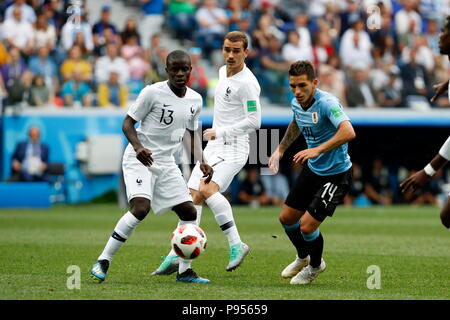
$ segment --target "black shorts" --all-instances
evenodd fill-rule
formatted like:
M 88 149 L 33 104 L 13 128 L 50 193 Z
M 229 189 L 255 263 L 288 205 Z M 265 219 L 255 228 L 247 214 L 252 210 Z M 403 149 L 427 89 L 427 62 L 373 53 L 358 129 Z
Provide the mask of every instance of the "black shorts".
M 352 179 L 352 168 L 344 172 L 335 175 L 323 176 L 318 175 L 312 172 L 307 165 L 305 165 L 294 183 L 294 185 L 287 197 L 285 203 L 288 206 L 301 211 L 307 211 L 317 220 L 321 222 L 328 216 L 332 216 L 337 206 L 342 203 L 345 196 L 348 192 L 350 188 Z

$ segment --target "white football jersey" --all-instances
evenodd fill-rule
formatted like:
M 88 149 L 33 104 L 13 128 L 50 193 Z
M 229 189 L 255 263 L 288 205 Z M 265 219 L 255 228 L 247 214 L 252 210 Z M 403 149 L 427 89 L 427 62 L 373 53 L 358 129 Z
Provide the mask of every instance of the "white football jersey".
M 167 81 L 162 81 L 145 87 L 140 93 L 136 101 L 130 108 L 128 112 L 128 116 L 141 123 L 137 129 L 138 137 L 144 147 L 150 150 L 154 159 L 164 159 L 173 158 L 173 154 L 179 148 L 186 129 L 193 130 L 197 130 L 198 126 L 198 120 L 202 107 L 202 96 L 195 91 L 189 88 L 183 98 L 177 97 L 170 88 Z
M 243 70 L 231 77 L 227 77 L 226 72 L 226 66 L 222 66 L 219 70 L 219 80 L 215 90 L 214 105 L 214 118 L 212 127 L 216 129 L 217 139 L 209 142 L 208 145 L 232 145 L 235 150 L 240 153 L 249 153 L 249 133 L 259 128 L 261 124 L 260 86 L 254 74 L 244 65 Z

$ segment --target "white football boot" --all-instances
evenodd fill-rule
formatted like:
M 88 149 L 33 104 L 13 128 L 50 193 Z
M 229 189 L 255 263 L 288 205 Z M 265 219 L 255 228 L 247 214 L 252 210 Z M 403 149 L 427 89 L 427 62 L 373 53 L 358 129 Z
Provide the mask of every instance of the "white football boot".
M 284 278 L 291 278 L 298 274 L 300 271 L 310 263 L 310 259 L 309 254 L 306 258 L 302 259 L 298 258 L 298 255 L 295 260 L 290 264 L 282 271 L 281 276 Z
M 308 265 L 294 277 L 291 279 L 290 284 L 296 285 L 299 284 L 308 284 L 314 281 L 320 273 L 321 273 L 326 269 L 326 265 L 324 260 L 322 258 L 320 266 L 317 268 L 312 268 L 312 266 L 308 264 Z

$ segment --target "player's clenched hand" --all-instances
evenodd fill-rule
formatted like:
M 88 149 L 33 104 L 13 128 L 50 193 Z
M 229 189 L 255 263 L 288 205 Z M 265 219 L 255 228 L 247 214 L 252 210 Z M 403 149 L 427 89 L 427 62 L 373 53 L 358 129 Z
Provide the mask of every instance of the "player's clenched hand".
M 143 147 L 142 147 L 137 150 L 136 151 L 136 156 L 139 161 L 145 166 L 150 167 L 153 163 L 152 152 L 149 150 Z
M 321 154 L 320 153 L 317 148 L 309 148 L 311 149 L 306 149 L 301 151 L 296 154 L 295 155 L 293 159 L 294 163 L 299 163 L 304 164 L 307 160 L 311 158 L 315 158 L 319 156 Z
M 212 167 L 205 163 L 201 163 L 203 164 L 200 164 L 200 168 L 204 175 L 203 174 L 203 178 L 207 178 L 204 181 L 205 184 L 207 184 L 211 181 L 213 174 L 214 171 Z
M 278 172 L 279 168 L 279 162 L 283 155 L 278 148 L 277 148 L 271 156 L 269 160 L 268 166 L 272 171 L 272 172 L 276 174 Z
M 436 92 L 435 95 L 429 100 L 432 102 L 433 102 L 440 96 L 445 93 L 448 89 L 449 82 L 448 80 L 445 82 L 441 83 L 434 85 L 433 84 L 433 88 Z
M 411 176 L 405 180 L 400 184 L 400 186 L 402 193 L 406 193 L 410 190 L 413 192 L 419 188 L 424 186 L 431 178 L 431 177 L 427 175 L 423 169 L 422 169 Z
M 215 140 L 216 138 L 216 130 L 214 128 L 210 128 L 203 131 L 203 137 L 204 139 L 209 141 L 210 140 Z

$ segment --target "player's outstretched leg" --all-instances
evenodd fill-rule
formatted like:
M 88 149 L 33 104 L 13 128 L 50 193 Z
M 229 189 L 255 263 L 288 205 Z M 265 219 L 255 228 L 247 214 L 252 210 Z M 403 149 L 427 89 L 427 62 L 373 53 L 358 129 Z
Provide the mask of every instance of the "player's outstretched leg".
M 239 233 L 235 224 L 231 206 L 227 199 L 219 192 L 216 192 L 206 198 L 206 203 L 213 212 L 216 220 L 223 232 L 227 237 L 229 245 L 229 263 L 225 271 L 232 271 L 241 265 L 248 254 L 250 250 L 247 244 L 243 243 L 240 238 Z
M 179 257 L 178 257 L 173 249 L 171 249 L 167 256 L 163 258 L 163 262 L 161 264 L 151 275 L 155 276 L 156 275 L 169 275 L 177 271 L 179 266 Z M 200 224 L 201 217 L 203 205 L 194 205 L 195 208 L 197 212 L 197 217 L 195 223 L 195 224 L 199 226 Z M 181 226 L 181 219 L 177 226 Z
M 106 279 L 106 274 L 112 259 L 125 242 L 131 235 L 137 226 L 146 216 L 150 209 L 150 202 L 148 199 L 140 198 L 135 198 L 130 201 L 131 210 L 125 213 L 118 222 L 103 251 L 98 258 L 96 263 L 94 263 L 90 271 L 91 278 L 100 283 Z

